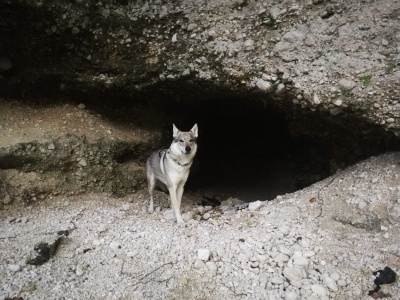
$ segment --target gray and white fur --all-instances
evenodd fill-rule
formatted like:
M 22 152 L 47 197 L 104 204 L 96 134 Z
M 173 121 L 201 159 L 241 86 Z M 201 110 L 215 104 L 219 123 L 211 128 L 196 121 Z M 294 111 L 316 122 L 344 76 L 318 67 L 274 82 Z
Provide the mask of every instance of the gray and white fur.
M 154 152 L 148 159 L 146 165 L 148 184 L 148 188 L 150 196 L 149 213 L 153 212 L 154 208 L 154 203 L 153 194 L 156 183 L 167 188 L 168 189 L 171 201 L 171 206 L 175 213 L 176 219 L 178 223 L 183 223 L 180 207 L 185 184 L 188 178 L 190 169 L 195 155 L 197 151 L 197 146 L 198 128 L 196 123 L 189 132 L 181 132 L 173 123 L 173 140 L 169 149 L 165 149 Z

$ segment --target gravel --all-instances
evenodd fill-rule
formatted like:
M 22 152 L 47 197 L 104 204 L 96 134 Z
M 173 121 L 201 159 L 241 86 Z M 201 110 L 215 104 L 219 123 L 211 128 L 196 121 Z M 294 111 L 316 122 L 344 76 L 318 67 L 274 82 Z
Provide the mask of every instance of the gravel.
M 173 219 L 165 218 L 166 207 L 159 208 L 156 213 L 146 214 L 147 191 L 141 190 L 124 198 L 115 199 L 106 194 L 92 194 L 69 196 L 55 196 L 29 207 L 18 202 L 4 207 L 0 214 L 1 237 L 0 242 L 0 299 L 19 296 L 28 299 L 219 299 L 227 297 L 237 299 L 370 299 L 367 293 L 374 288 L 372 272 L 388 266 L 398 273 L 400 269 L 400 242 L 398 238 L 400 211 L 400 153 L 391 153 L 365 161 L 296 193 L 281 195 L 272 201 L 266 202 L 257 210 L 241 209 L 229 214 L 223 214 L 208 207 L 197 206 L 184 199 L 182 211 L 196 216 L 179 227 Z M 41 242 L 50 242 L 56 231 L 68 229 L 71 233 L 64 239 L 55 255 L 47 262 L 39 267 L 26 264 L 27 260 L 35 256 L 34 246 Z M 397 296 L 400 285 L 397 281 L 390 285 L 382 285 L 382 292 Z M 212 213 L 212 219 L 195 218 L 200 213 Z M 360 203 L 368 203 L 368 208 L 360 208 Z M 371 183 L 374 178 L 380 179 Z

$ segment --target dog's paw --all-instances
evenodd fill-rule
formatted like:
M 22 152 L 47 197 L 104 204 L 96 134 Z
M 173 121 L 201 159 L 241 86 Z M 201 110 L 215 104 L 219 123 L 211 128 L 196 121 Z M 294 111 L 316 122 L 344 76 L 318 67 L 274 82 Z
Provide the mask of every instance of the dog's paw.
M 154 210 L 153 208 L 148 208 L 148 210 L 147 210 L 149 214 L 151 214 L 155 211 Z

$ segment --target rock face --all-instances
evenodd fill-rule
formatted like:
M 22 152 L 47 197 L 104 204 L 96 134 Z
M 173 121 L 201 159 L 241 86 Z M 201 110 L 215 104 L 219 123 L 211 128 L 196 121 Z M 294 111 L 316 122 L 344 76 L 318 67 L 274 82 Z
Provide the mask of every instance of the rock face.
M 400 57 L 398 46 L 400 39 L 395 29 L 400 27 L 396 12 L 400 9 L 400 2 L 391 0 L 369 1 L 361 6 L 358 1 L 306 1 L 299 3 L 275 0 L 261 1 L 161 1 L 74 1 L 62 2 L 54 0 L 39 2 L 32 0 L 22 2 L 7 0 L 2 4 L 1 15 L 5 20 L 0 26 L 5 41 L 0 54 L 2 81 L 0 95 L 19 97 L 37 95 L 70 95 L 85 92 L 88 97 L 97 98 L 106 95 L 111 98 L 118 96 L 130 97 L 130 103 L 135 101 L 134 95 L 150 91 L 167 91 L 175 97 L 185 95 L 186 87 L 207 85 L 209 92 L 226 88 L 237 91 L 257 90 L 266 103 L 278 103 L 287 110 L 294 101 L 296 110 L 323 111 L 335 116 L 344 114 L 356 115 L 399 135 L 399 65 Z M 191 96 L 204 97 L 204 89 L 191 90 Z M 342 101 L 340 109 L 333 103 Z

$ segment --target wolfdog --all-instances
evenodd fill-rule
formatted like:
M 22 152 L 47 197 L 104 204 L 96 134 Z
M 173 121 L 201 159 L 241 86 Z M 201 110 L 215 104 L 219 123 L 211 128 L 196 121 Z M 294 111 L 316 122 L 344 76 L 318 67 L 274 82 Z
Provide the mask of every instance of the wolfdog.
M 193 159 L 197 151 L 197 146 L 198 128 L 196 123 L 189 132 L 181 132 L 173 123 L 173 140 L 169 149 L 165 149 L 154 152 L 148 159 L 146 164 L 148 184 L 148 188 L 150 196 L 149 213 L 153 212 L 154 207 L 153 192 L 157 182 L 161 188 L 167 188 L 171 199 L 171 206 L 175 213 L 176 219 L 178 223 L 183 223 L 180 209 L 182 196 L 184 190 L 184 186 L 188 178 Z

